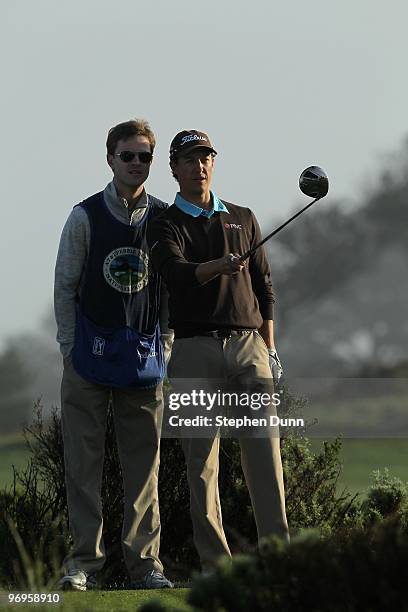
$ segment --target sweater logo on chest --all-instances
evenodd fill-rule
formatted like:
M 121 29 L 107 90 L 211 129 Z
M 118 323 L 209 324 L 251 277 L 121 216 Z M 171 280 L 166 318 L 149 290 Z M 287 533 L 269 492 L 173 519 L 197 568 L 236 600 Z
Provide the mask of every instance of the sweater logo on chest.
M 242 230 L 242 226 L 241 224 L 229 223 L 225 223 L 224 225 L 225 229 L 229 229 Z
M 104 261 L 103 266 L 103 274 L 106 281 L 112 288 L 122 293 L 132 294 L 140 291 L 148 284 L 148 255 L 140 249 L 132 247 L 122 247 L 111 251 Z

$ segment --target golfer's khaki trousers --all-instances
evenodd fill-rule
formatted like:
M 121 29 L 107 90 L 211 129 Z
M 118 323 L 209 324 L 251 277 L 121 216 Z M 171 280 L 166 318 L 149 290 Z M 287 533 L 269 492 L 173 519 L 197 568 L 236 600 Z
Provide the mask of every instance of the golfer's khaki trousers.
M 259 390 L 259 384 L 267 383 L 271 388 L 271 374 L 267 347 L 259 334 L 255 332 L 245 335 L 235 335 L 228 339 L 221 339 L 199 336 L 175 340 L 167 373 L 172 384 L 177 385 L 177 379 L 193 379 L 196 391 L 200 378 L 206 386 L 208 381 L 224 379 L 230 384 L 253 385 Z M 220 436 L 213 431 L 204 438 L 190 437 L 182 440 L 190 489 L 190 506 L 195 543 L 203 569 L 211 568 L 221 555 L 231 555 L 223 528 L 218 483 Z M 274 534 L 286 540 L 290 539 L 285 509 L 284 485 L 280 449 L 280 441 L 276 429 L 266 428 L 260 437 L 240 437 L 241 463 L 253 506 L 259 539 Z
M 160 524 L 158 497 L 159 444 L 163 409 L 161 385 L 152 390 L 115 389 L 87 382 L 76 373 L 70 360 L 65 360 L 61 391 L 62 403 L 62 430 L 63 434 L 66 484 L 70 531 L 73 542 L 72 551 L 64 561 L 64 570 L 81 569 L 91 573 L 98 571 L 104 565 L 105 551 L 102 535 L 103 524 L 101 490 L 108 405 L 112 400 L 115 431 L 123 478 L 124 494 L 124 518 L 122 534 L 122 544 L 125 562 L 131 579 L 139 579 L 152 569 L 163 570 L 159 557 Z M 121 476 L 118 472 L 117 478 L 118 488 Z M 104 508 L 105 513 L 110 512 L 110 508 Z

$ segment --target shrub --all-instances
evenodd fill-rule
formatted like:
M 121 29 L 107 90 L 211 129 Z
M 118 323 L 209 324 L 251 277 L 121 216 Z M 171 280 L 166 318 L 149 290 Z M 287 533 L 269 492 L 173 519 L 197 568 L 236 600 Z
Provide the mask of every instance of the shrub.
M 34 559 L 41 554 L 46 568 L 45 579 L 53 574 L 53 561 L 57 555 L 61 563 L 69 547 L 63 461 L 63 448 L 59 415 L 55 409 L 48 424 L 43 422 L 41 407 L 37 407 L 33 423 L 26 429 L 27 441 L 31 451 L 31 459 L 25 471 L 15 473 L 14 486 L 0 493 L 0 540 L 9 554 L 0 556 L 0 580 L 5 584 L 15 584 L 17 573 L 23 574 L 23 568 L 17 546 L 6 518 L 11 518 L 26 547 L 29 556 Z M 358 523 L 362 525 L 371 522 L 375 513 L 383 517 L 398 506 L 403 516 L 406 506 L 406 490 L 387 476 L 375 482 L 367 504 L 362 507 L 348 493 L 336 493 L 337 482 L 341 467 L 339 459 L 340 442 L 324 443 L 320 452 L 312 453 L 308 439 L 289 437 L 282 440 L 282 455 L 286 484 L 288 518 L 292 535 L 307 527 L 317 528 L 322 533 L 329 534 L 334 531 L 348 530 Z M 171 578 L 184 580 L 199 566 L 197 554 L 193 545 L 185 464 L 180 442 L 173 439 L 162 439 L 159 483 L 162 529 L 161 557 Z M 249 496 L 240 464 L 239 443 L 233 439 L 223 439 L 220 454 L 220 495 L 222 500 L 224 525 L 231 548 L 234 553 L 255 551 L 257 542 L 256 530 Z M 120 468 L 115 440 L 113 419 L 110 413 L 108 417 L 102 494 L 104 511 L 104 536 L 108 558 L 99 578 L 102 584 L 108 587 L 120 586 L 128 579 L 121 552 L 121 536 L 123 492 L 120 484 Z M 388 493 L 392 498 L 392 503 L 385 503 Z
M 231 562 L 221 562 L 212 577 L 199 577 L 194 583 L 188 601 L 196 609 L 208 612 L 223 611 L 239 612 L 248 610 L 290 612 L 309 610 L 329 612 L 407 610 L 405 589 L 408 578 L 406 559 L 408 552 L 408 531 L 396 519 L 390 519 L 373 525 L 368 530 L 355 529 L 345 534 L 335 533 L 324 539 L 314 530 L 298 535 L 289 546 L 272 538 L 266 542 L 255 555 L 238 557 Z
M 56 435 L 60 430 L 59 417 L 54 413 L 47 428 L 43 424 L 41 407 L 37 403 L 33 424 L 25 430 L 26 442 L 32 452 L 31 457 L 25 469 L 19 472 L 14 471 L 14 486 L 0 492 L 0 540 L 7 554 L 0 555 L 0 579 L 3 584 L 23 586 L 26 581 L 28 568 L 18 544 L 18 538 L 21 538 L 27 557 L 33 560 L 41 558 L 44 566 L 44 580 L 48 581 L 55 572 L 55 560 L 65 554 L 68 542 L 68 537 L 64 480 L 60 453 L 62 448 L 61 436 Z
M 382 472 L 378 470 L 374 471 L 372 476 L 373 482 L 368 491 L 367 497 L 363 502 L 361 508 L 364 523 L 380 520 L 386 517 L 393 516 L 400 520 L 404 521 L 408 515 L 408 489 L 407 484 L 397 477 L 392 477 L 386 467 Z

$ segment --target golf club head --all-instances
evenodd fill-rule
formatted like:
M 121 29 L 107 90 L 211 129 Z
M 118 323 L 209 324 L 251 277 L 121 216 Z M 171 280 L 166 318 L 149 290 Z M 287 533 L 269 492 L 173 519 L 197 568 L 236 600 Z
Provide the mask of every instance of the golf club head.
M 299 180 L 299 186 L 302 192 L 308 196 L 317 199 L 322 198 L 327 195 L 329 187 L 328 177 L 327 176 L 323 169 L 317 166 L 310 166 L 301 173 Z

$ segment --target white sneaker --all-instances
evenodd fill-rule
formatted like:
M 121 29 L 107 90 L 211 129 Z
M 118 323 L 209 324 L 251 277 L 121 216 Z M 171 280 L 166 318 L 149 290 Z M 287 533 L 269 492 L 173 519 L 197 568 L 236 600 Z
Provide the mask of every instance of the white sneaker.
M 130 585 L 132 589 L 153 589 L 170 588 L 174 588 L 174 584 L 166 578 L 162 572 L 156 570 L 152 570 L 145 575 L 141 580 L 137 581 L 133 581 Z
M 85 571 L 76 569 L 72 569 L 59 581 L 57 587 L 62 590 L 67 591 L 85 591 L 88 589 L 92 589 L 96 588 L 96 579 L 94 574 L 89 574 Z

